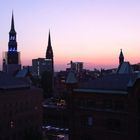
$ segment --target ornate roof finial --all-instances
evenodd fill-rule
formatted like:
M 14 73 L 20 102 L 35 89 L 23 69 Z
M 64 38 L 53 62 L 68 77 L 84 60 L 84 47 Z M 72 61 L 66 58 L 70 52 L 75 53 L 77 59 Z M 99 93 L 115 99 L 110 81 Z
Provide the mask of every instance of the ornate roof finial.
M 120 49 L 119 62 L 119 64 L 122 64 L 124 61 L 124 56 L 122 50 L 123 49 Z

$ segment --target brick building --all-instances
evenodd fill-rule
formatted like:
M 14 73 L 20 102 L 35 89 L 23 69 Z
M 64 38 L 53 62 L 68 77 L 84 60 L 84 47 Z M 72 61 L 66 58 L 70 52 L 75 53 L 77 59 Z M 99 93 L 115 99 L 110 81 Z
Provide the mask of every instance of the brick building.
M 42 110 L 41 106 L 42 98 L 41 90 L 37 88 L 34 88 L 29 85 L 27 81 L 20 80 L 11 76 L 4 74 L 6 73 L 0 72 L 0 122 L 0 140 L 25 140 L 32 139 L 37 140 L 39 139 L 41 135 L 42 115 Z
M 136 140 L 140 139 L 140 94 L 139 96 L 140 88 L 140 79 L 139 74 L 132 74 L 115 74 L 106 76 L 102 78 L 91 81 L 74 90 L 70 94 L 69 104 L 70 112 L 70 119 L 71 123 L 70 130 L 70 140 L 103 140 L 101 139 L 108 140 Z

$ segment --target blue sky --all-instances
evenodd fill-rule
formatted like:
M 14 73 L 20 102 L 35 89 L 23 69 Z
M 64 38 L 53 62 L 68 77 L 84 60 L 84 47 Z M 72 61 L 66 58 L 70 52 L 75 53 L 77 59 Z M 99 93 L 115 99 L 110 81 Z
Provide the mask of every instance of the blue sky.
M 70 60 L 77 61 L 83 61 L 86 68 L 94 69 L 95 67 L 100 68 L 109 68 L 118 66 L 118 57 L 120 49 L 122 48 L 125 56 L 125 60 L 131 63 L 140 63 L 140 58 L 139 51 L 137 51 L 140 47 L 140 0 L 11 0 L 0 0 L 1 4 L 0 5 L 1 12 L 0 13 L 1 22 L 0 35 L 0 55 L 3 51 L 7 51 L 8 45 L 8 34 L 10 29 L 12 10 L 14 10 L 15 26 L 17 33 L 18 50 L 21 51 L 21 60 L 23 65 L 30 65 L 32 58 L 45 57 L 45 53 L 47 45 L 49 28 L 51 32 L 52 44 L 54 52 L 55 68 L 57 70 L 64 69 L 66 65 Z M 1 54 L 0 58 L 2 58 Z

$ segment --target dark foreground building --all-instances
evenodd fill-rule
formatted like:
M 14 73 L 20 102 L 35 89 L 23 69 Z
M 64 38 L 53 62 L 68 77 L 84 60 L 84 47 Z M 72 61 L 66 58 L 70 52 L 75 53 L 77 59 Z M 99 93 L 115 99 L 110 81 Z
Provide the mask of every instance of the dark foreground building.
M 69 106 L 71 111 L 69 116 L 71 121 L 70 132 L 70 140 L 140 140 L 140 79 L 139 74 L 114 74 L 112 75 L 106 76 L 102 78 L 91 81 L 86 84 L 84 84 L 80 87 L 78 89 L 74 89 L 70 94 Z
M 42 115 L 42 110 L 41 106 L 42 98 L 41 90 L 37 88 L 34 88 L 29 85 L 27 81 L 22 81 L 18 79 L 12 77 L 2 72 L 0 72 L 0 122 L 0 140 L 39 140 L 41 136 Z

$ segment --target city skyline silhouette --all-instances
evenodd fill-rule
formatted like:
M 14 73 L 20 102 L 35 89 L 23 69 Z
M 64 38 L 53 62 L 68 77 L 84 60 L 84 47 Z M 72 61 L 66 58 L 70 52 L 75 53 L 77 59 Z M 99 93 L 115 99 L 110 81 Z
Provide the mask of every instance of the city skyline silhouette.
M 118 66 L 118 60 L 120 49 L 124 50 L 123 51 L 125 60 L 130 62 L 132 64 L 140 62 L 139 52 L 137 51 L 140 45 L 139 37 L 140 35 L 140 21 L 139 17 L 140 9 L 139 11 L 140 2 L 131 0 L 115 1 L 108 0 L 104 1 L 103 0 L 95 1 L 87 0 L 89 1 L 63 1 L 59 2 L 55 0 L 51 1 L 33 1 L 33 0 L 21 2 L 15 0 L 11 2 L 3 1 L 0 7 L 2 11 L 0 15 L 2 19 L 1 27 L 1 46 L 0 50 L 2 58 L 2 52 L 7 51 L 8 43 L 8 33 L 10 29 L 11 19 L 11 14 L 13 9 L 15 21 L 15 27 L 17 34 L 17 38 L 18 48 L 21 53 L 21 61 L 22 65 L 31 65 L 32 59 L 41 57 L 45 57 L 45 52 L 47 47 L 47 43 L 49 28 L 51 32 L 52 45 L 54 52 L 54 58 L 55 70 L 61 70 L 65 69 L 70 61 L 77 61 L 84 62 L 84 67 L 89 69 L 100 68 L 113 68 Z M 0 64 L 2 64 L 2 59 L 0 60 Z

